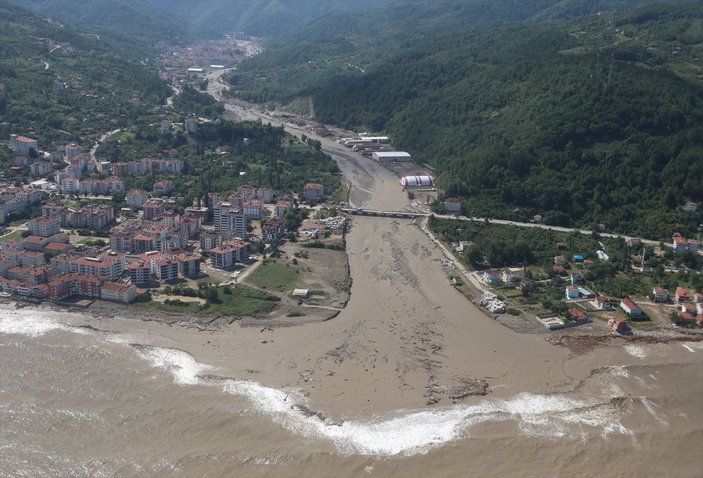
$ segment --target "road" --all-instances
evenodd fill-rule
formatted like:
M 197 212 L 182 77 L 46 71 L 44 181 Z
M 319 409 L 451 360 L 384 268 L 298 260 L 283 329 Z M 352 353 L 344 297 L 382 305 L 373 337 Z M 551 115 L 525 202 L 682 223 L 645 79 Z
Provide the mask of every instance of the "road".
M 242 121 L 259 119 L 275 126 L 281 126 L 289 133 L 297 137 L 303 134 L 312 135 L 299 128 L 272 117 L 259 110 L 256 105 L 226 97 L 222 94 L 228 87 L 222 82 L 222 75 L 230 70 L 217 70 L 208 74 L 208 92 L 219 101 L 225 101 L 225 118 L 229 112 L 230 119 Z M 338 163 L 347 179 L 351 173 L 359 179 L 374 173 L 374 170 L 382 166 L 370 159 L 354 153 L 335 141 L 327 138 L 319 138 L 322 144 L 322 151 L 332 156 Z M 488 222 L 492 224 L 509 225 L 518 227 L 548 229 L 559 232 L 576 233 L 587 235 L 593 234 L 592 230 L 554 226 L 537 223 L 530 223 L 492 218 L 446 215 L 434 214 L 437 218 L 481 222 Z M 659 246 L 662 242 L 628 235 L 602 232 L 598 232 L 599 236 L 611 238 L 622 238 L 627 241 L 638 240 L 642 243 L 653 246 Z M 388 212 L 401 210 L 401 208 L 382 208 L 375 204 L 366 206 L 366 211 Z M 366 196 L 364 189 L 363 181 L 352 181 L 359 193 Z M 353 199 L 348 202 L 356 207 L 362 203 Z M 666 241 L 664 245 L 671 246 Z M 703 249 L 698 253 L 703 255 Z

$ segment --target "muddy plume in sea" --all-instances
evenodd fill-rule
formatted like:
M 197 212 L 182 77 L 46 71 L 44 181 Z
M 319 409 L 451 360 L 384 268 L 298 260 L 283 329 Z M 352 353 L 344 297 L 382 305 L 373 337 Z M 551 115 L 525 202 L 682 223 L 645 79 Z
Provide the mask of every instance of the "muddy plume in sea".
M 393 410 L 364 416 L 339 416 L 317 408 L 300 390 L 273 388 L 251 380 L 241 380 L 219 367 L 199 362 L 194 355 L 181 349 L 137 342 L 128 334 L 67 325 L 51 318 L 3 311 L 0 317 L 0 383 L 4 384 L 0 393 L 0 476 L 235 476 L 360 476 L 460 476 L 468 468 L 478 476 L 563 476 L 589 476 L 593 474 L 643 476 L 700 476 L 701 461 L 672 458 L 687 455 L 694 458 L 703 433 L 703 419 L 698 407 L 703 389 L 700 378 L 702 348 L 699 343 L 659 344 L 635 352 L 653 357 L 654 364 L 600 367 L 565 393 L 545 394 L 519 393 L 506 398 L 476 397 L 457 405 Z

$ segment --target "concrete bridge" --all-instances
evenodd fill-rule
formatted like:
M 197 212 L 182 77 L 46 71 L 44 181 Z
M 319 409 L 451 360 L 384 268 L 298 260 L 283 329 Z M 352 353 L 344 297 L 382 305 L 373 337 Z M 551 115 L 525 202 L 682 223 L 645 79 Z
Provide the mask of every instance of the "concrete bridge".
M 411 219 L 428 216 L 431 214 L 425 213 L 397 211 L 389 211 L 358 208 L 341 208 L 342 211 L 348 214 L 354 215 L 382 217 L 405 218 Z

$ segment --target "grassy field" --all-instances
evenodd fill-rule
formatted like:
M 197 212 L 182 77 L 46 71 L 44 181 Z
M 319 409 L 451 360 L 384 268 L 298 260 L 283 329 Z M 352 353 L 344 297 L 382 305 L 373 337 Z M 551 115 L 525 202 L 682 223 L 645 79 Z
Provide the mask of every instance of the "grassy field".
M 281 259 L 273 260 L 269 259 L 264 263 L 245 280 L 258 288 L 274 290 L 285 291 L 295 287 L 300 280 L 300 278 L 297 266 L 287 266 L 285 260 Z
M 224 316 L 245 317 L 269 310 L 278 305 L 279 298 L 261 291 L 241 285 L 226 287 L 217 287 L 218 296 L 216 301 L 210 301 L 203 307 L 195 303 L 183 302 L 177 305 L 158 302 L 154 301 L 134 304 L 139 308 L 160 310 L 168 312 L 187 314 L 197 316 Z M 224 289 L 228 289 L 231 293 L 226 293 Z M 179 298 L 175 295 L 172 300 Z
M 4 236 L 0 237 L 0 242 L 5 242 L 18 239 L 22 239 L 21 231 L 16 230 Z

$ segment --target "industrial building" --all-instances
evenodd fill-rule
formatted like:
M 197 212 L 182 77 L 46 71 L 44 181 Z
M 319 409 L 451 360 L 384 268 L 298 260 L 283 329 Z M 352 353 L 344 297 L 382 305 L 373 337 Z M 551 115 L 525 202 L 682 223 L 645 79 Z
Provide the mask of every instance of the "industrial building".
M 409 153 L 401 151 L 377 151 L 372 154 L 372 159 L 380 163 L 387 162 L 408 162 L 412 161 L 412 157 Z
M 434 184 L 434 177 L 430 176 L 405 176 L 400 180 L 400 184 L 404 187 L 432 187 Z

